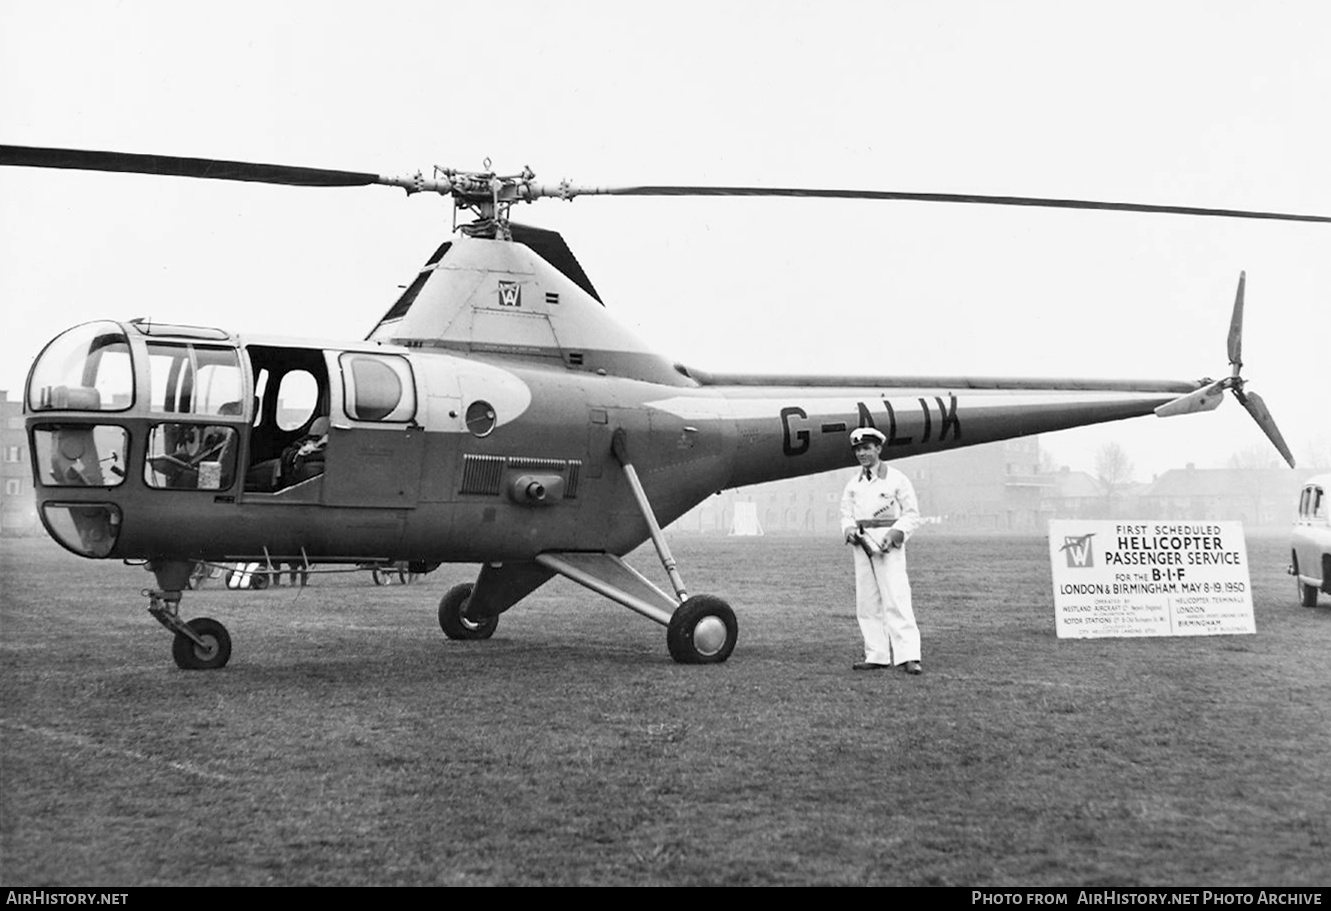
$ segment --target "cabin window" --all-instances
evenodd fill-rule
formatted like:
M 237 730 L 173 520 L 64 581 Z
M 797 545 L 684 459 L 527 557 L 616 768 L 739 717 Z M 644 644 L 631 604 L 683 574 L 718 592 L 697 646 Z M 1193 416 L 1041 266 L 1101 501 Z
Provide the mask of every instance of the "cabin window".
M 343 353 L 339 359 L 343 379 L 344 407 L 348 417 L 358 420 L 384 422 L 407 422 L 415 416 L 414 384 L 409 362 L 402 356 L 355 353 Z
M 118 324 L 102 321 L 82 325 L 69 330 L 56 338 L 42 351 L 33 367 L 28 389 L 28 404 L 31 411 L 58 410 L 123 411 L 133 406 L 134 378 L 127 339 Z
M 1326 519 L 1328 516 L 1328 510 L 1327 499 L 1321 487 L 1314 487 L 1311 491 L 1311 507 L 1310 512 L 1313 517 L 1319 519 Z
M 33 443 L 38 482 L 47 487 L 114 487 L 124 482 L 128 435 L 124 428 L 110 425 L 64 424 L 60 425 L 37 425 L 33 430 Z
M 282 375 L 278 391 L 276 406 L 276 426 L 283 431 L 294 431 L 304 427 L 312 419 L 319 404 L 319 384 L 311 373 L 303 369 L 293 369 Z
M 242 396 L 243 382 L 237 352 L 233 349 L 151 341 L 147 344 L 151 393 L 151 408 L 157 412 L 199 414 L 237 413 Z
M 176 423 L 165 423 L 154 426 L 150 431 L 144 469 L 144 483 L 153 488 L 203 490 L 225 490 L 231 487 L 235 476 L 236 454 L 238 447 L 238 434 L 234 426 Z

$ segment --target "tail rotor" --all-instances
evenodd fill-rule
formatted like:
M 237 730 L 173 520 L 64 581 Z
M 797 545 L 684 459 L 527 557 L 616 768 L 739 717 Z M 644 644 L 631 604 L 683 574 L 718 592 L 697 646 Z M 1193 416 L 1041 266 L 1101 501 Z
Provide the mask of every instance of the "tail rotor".
M 1264 401 L 1257 393 L 1245 390 L 1246 382 L 1242 376 L 1242 330 L 1246 274 L 1241 271 L 1227 341 L 1227 351 L 1231 375 L 1219 381 L 1206 380 L 1200 388 L 1155 409 L 1156 414 L 1163 417 L 1186 413 L 1211 410 L 1218 406 L 1225 388 L 1229 388 L 1290 466 L 1295 467 L 1295 460 Z

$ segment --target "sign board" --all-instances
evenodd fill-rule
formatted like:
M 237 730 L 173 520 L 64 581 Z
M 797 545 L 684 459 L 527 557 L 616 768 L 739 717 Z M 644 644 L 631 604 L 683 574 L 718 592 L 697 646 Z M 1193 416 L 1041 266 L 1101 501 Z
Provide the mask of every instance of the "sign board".
M 1221 635 L 1255 633 L 1246 548 L 1241 522 L 1052 520 L 1049 537 L 1057 633 L 1060 638 Z

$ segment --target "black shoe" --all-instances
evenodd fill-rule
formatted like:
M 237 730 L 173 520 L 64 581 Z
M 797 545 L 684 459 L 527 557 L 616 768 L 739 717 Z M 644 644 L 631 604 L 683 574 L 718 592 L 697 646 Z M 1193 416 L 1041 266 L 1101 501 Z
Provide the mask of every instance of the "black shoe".
M 907 661 L 901 666 L 905 673 L 913 675 L 918 675 L 922 674 L 922 668 L 919 661 Z
M 853 663 L 852 670 L 879 670 L 888 668 L 891 665 L 865 661 Z

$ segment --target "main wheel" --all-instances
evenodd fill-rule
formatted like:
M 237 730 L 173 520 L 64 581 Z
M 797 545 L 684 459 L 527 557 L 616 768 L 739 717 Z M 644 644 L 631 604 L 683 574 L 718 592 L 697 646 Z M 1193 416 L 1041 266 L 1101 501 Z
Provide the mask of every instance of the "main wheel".
M 1304 607 L 1316 607 L 1318 596 L 1318 589 L 1314 586 L 1305 584 L 1299 577 L 1299 569 L 1296 554 L 1293 560 L 1292 569 L 1296 583 L 1300 605 Z
M 208 670 L 221 668 L 228 662 L 231 652 L 231 642 L 228 632 L 220 622 L 207 618 L 198 618 L 186 624 L 203 640 L 203 646 L 199 645 L 183 634 L 176 634 L 173 643 L 173 658 L 179 668 L 189 670 Z
M 738 626 L 734 612 L 724 600 L 711 595 L 698 595 L 688 599 L 675 610 L 667 627 L 667 647 L 675 662 L 686 664 L 707 664 L 725 662 L 737 642 Z
M 490 638 L 497 627 L 498 621 L 497 616 L 478 621 L 470 620 L 463 615 L 474 587 L 474 583 L 462 583 L 451 588 L 441 599 L 438 612 L 440 627 L 448 638 L 462 640 L 478 640 Z

